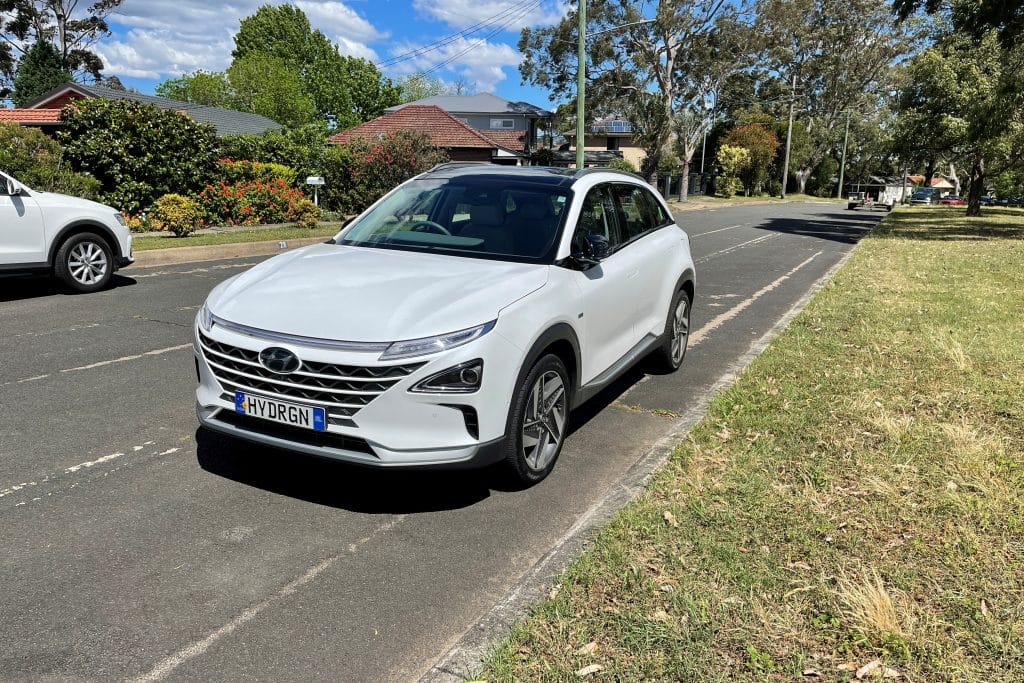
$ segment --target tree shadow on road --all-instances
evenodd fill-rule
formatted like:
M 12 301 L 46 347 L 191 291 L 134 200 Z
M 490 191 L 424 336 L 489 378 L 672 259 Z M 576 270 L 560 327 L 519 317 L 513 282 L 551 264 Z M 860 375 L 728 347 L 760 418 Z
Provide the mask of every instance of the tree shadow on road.
M 0 302 L 26 300 L 54 296 L 67 295 L 58 282 L 51 277 L 43 275 L 13 275 L 11 276 L 0 276 Z M 105 289 L 92 294 L 75 294 L 72 296 L 92 296 L 110 290 L 137 284 L 136 279 L 115 274 Z
M 849 211 L 847 214 L 837 212 L 806 217 L 771 217 L 752 227 L 756 229 L 788 234 L 805 236 L 811 238 L 829 240 L 846 244 L 855 244 L 874 227 L 885 214 L 877 212 L 872 213 L 866 212 Z

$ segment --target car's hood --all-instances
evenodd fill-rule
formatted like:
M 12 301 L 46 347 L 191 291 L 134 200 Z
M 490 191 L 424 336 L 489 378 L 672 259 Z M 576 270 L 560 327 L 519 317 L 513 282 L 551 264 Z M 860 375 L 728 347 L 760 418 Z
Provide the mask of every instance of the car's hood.
M 66 208 L 106 214 L 112 214 L 118 212 L 114 208 L 97 202 L 77 197 L 56 193 L 31 190 L 31 196 L 40 207 L 44 207 Z
M 470 328 L 495 319 L 502 308 L 545 285 L 549 266 L 381 249 L 320 244 L 280 255 L 255 267 L 212 292 L 208 302 L 211 313 L 224 320 L 264 330 L 338 341 L 387 342 L 428 337 Z

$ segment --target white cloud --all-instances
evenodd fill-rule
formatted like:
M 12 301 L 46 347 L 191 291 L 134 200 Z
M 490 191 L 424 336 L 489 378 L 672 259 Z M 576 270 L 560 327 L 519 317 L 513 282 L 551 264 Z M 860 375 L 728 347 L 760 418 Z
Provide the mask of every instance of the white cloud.
M 156 2 L 152 0 L 125 0 L 117 12 L 109 18 L 115 29 L 121 27 L 129 30 L 121 36 L 101 41 L 95 48 L 104 61 L 106 74 L 155 79 L 179 75 L 199 69 L 214 71 L 225 69 L 230 63 L 234 37 L 242 18 L 253 14 L 268 0 L 235 0 L 230 4 L 211 3 L 207 0 L 182 0 Z M 368 43 L 386 39 L 389 34 L 379 30 L 358 13 L 339 0 L 297 0 L 294 4 L 304 10 L 314 29 L 319 29 L 337 43 L 342 53 L 374 60 L 378 57 Z
M 500 27 L 504 30 L 517 32 L 524 27 L 551 24 L 563 18 L 568 10 L 568 2 L 564 0 L 539 0 L 539 7 L 533 0 L 413 0 L 413 6 L 423 16 L 443 22 L 456 29 L 465 29 L 487 21 L 487 26 L 480 29 L 485 33 Z
M 400 76 L 429 70 L 446 61 L 444 66 L 430 74 L 436 76 L 447 71 L 454 73 L 472 83 L 475 89 L 480 92 L 493 92 L 499 83 L 507 78 L 505 68 L 518 66 L 522 58 L 519 52 L 508 44 L 487 42 L 480 39 L 459 38 L 440 49 L 424 53 L 393 65 L 386 70 L 393 75 Z M 415 51 L 422 46 L 406 43 L 396 46 L 391 52 L 392 57 Z

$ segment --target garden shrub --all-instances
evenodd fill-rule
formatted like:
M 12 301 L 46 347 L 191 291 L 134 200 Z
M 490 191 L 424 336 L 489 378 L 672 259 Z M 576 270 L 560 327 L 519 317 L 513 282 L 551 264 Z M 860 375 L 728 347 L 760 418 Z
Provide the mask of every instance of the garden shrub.
M 303 179 L 309 175 L 319 175 L 321 170 L 321 159 L 325 149 L 328 132 L 324 126 L 315 124 L 284 130 L 273 130 L 260 135 L 250 134 L 229 135 L 220 140 L 222 157 L 235 160 L 248 160 L 266 163 L 276 163 L 286 165 L 298 171 L 298 178 Z
M 618 170 L 636 173 L 636 168 L 632 163 L 625 159 L 615 158 L 608 163 L 608 169 Z
M 417 131 L 401 130 L 381 138 L 357 139 L 345 145 L 332 146 L 324 152 L 322 163 L 326 184 L 320 191 L 322 200 L 329 209 L 349 214 L 360 212 L 400 183 L 441 163 L 448 160 L 447 152 L 433 145 L 427 135 Z
M 291 187 L 280 178 L 268 182 L 253 181 L 230 184 L 224 182 L 208 185 L 198 196 L 199 206 L 206 223 L 219 225 L 250 225 L 280 223 L 287 222 L 289 209 L 305 195 L 299 190 Z
M 235 161 L 228 159 L 220 159 L 218 163 L 218 179 L 229 184 L 244 182 L 259 181 L 268 182 L 279 178 L 289 185 L 295 185 L 298 173 L 295 169 L 283 164 L 245 160 Z
M 57 135 L 64 148 L 64 157 L 76 170 L 89 172 L 103 185 L 99 199 L 129 214 L 136 214 L 149 208 L 157 198 L 169 193 L 189 194 L 198 191 L 213 178 L 220 147 L 213 127 L 197 123 L 180 113 L 132 101 L 97 99 L 79 101 L 64 109 L 61 115 L 64 125 Z
M 197 227 L 201 218 L 199 207 L 194 199 L 173 193 L 162 196 L 158 199 L 148 216 L 149 220 L 156 229 L 169 231 L 179 237 L 183 237 L 192 233 Z
M 16 124 L 0 123 L 0 168 L 29 187 L 41 191 L 54 192 L 92 199 L 99 194 L 100 184 L 97 179 L 86 174 L 75 173 L 66 162 L 60 145 L 37 129 L 22 127 Z
M 312 229 L 316 227 L 320 217 L 320 211 L 317 205 L 312 201 L 305 197 L 294 200 L 288 207 L 286 213 L 288 220 L 296 223 L 298 227 Z

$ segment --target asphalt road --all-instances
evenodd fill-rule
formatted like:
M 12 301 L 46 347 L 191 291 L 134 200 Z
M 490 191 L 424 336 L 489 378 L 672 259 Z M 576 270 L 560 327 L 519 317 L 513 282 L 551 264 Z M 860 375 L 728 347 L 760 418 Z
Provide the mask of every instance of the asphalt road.
M 0 279 L 0 587 L 0 680 L 415 680 L 501 597 L 646 450 L 835 263 L 879 217 L 829 204 L 780 204 L 692 211 L 678 215 L 690 235 L 699 275 L 691 347 L 682 370 L 672 376 L 647 376 L 636 370 L 574 415 L 571 436 L 550 479 L 527 491 L 503 491 L 489 472 L 409 473 L 364 470 L 233 442 L 195 429 L 190 323 L 210 288 L 258 259 L 126 269 L 109 292 L 75 297 L 59 295 L 45 279 Z

